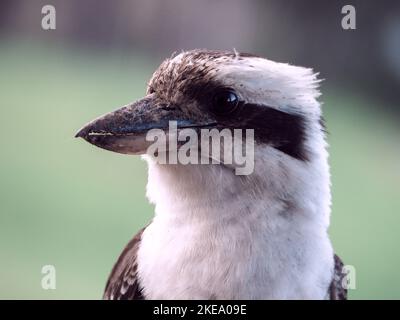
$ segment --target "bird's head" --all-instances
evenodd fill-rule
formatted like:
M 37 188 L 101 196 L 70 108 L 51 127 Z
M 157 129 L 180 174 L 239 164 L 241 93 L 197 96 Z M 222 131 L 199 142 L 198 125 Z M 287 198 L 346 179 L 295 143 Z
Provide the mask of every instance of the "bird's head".
M 319 101 L 318 81 L 311 69 L 274 62 L 254 55 L 231 52 L 195 50 L 181 53 L 163 62 L 149 81 L 146 97 L 98 118 L 84 126 L 76 135 L 101 148 L 125 154 L 147 154 L 149 169 L 148 198 L 155 203 L 163 203 L 162 208 L 175 208 L 178 212 L 186 202 L 188 210 L 206 205 L 220 207 L 219 212 L 247 211 L 258 202 L 259 207 L 279 212 L 301 211 L 321 216 L 325 225 L 329 219 L 330 193 L 330 181 L 323 122 Z M 239 129 L 252 129 L 254 140 L 254 169 L 250 175 L 243 177 L 232 174 L 235 163 L 228 165 L 222 161 L 217 164 L 203 165 L 158 165 L 148 153 L 151 142 L 145 138 L 152 129 L 168 132 L 170 121 L 175 121 L 178 131 L 188 129 L 200 131 L 204 129 L 230 130 Z M 226 203 L 231 203 L 231 208 L 226 209 Z M 168 146 L 162 152 L 170 151 Z
M 232 52 L 195 50 L 182 53 L 164 61 L 153 75 L 148 85 L 147 94 L 144 98 L 98 118 L 85 125 L 76 135 L 101 148 L 125 154 L 144 154 L 151 143 L 144 138 L 150 129 L 168 130 L 169 121 L 176 121 L 178 131 L 185 128 L 248 129 L 254 129 L 255 148 L 266 147 L 273 148 L 277 154 L 298 161 L 309 161 L 322 145 L 315 148 L 313 144 L 322 142 L 323 137 L 320 106 L 316 99 L 319 94 L 317 89 L 318 81 L 310 69 L 274 62 L 257 56 Z
M 259 199 L 262 207 L 267 203 L 279 210 L 303 207 L 305 212 L 321 211 L 325 224 L 329 216 L 330 196 L 330 177 L 320 104 L 317 100 L 319 93 L 317 76 L 309 69 L 271 61 L 257 56 L 232 52 L 195 50 L 181 53 L 163 62 L 149 81 L 146 97 L 98 118 L 84 126 L 76 135 L 101 148 L 125 154 L 146 154 L 152 142 L 145 138 L 152 128 L 167 132 L 170 121 L 175 121 L 178 130 L 193 129 L 215 129 L 219 130 L 252 129 L 254 138 L 254 169 L 250 175 L 242 177 L 232 174 L 235 163 L 227 165 L 222 161 L 215 165 L 159 166 L 149 155 L 149 174 L 148 195 L 151 201 L 157 203 L 181 203 L 186 199 L 191 199 L 188 205 L 192 206 L 197 196 L 200 203 L 220 203 L 220 199 L 232 199 L 233 195 L 237 197 Z M 237 203 L 244 211 L 249 205 L 248 200 Z

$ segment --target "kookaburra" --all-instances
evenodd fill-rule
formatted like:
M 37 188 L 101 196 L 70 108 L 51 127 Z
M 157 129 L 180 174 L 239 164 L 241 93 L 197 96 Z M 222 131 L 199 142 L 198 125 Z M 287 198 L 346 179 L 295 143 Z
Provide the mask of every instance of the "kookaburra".
M 331 197 L 327 146 L 320 104 L 317 78 L 311 69 L 275 62 L 250 54 L 220 51 L 193 50 L 183 52 L 164 61 L 152 76 L 144 98 L 94 120 L 82 128 L 76 135 L 101 148 L 125 154 L 143 154 L 148 164 L 147 198 L 155 205 L 155 215 L 151 223 L 134 236 L 122 252 L 109 277 L 104 294 L 104 299 L 346 299 L 346 291 L 343 287 L 342 261 L 334 254 L 327 230 L 329 225 Z M 254 129 L 254 171 L 248 175 L 235 175 L 234 164 L 226 165 L 222 162 L 206 164 L 160 164 L 150 155 L 146 154 L 147 143 L 145 136 L 148 131 L 155 128 L 166 130 L 170 121 L 176 121 L 178 128 Z

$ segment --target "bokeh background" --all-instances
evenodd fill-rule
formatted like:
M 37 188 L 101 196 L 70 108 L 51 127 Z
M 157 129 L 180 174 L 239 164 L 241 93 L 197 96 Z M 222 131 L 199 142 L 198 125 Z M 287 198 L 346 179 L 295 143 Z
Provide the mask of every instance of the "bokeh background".
M 322 84 L 323 106 L 329 132 L 333 191 L 333 203 L 330 233 L 336 251 L 346 263 L 356 267 L 356 289 L 349 292 L 352 299 L 400 299 L 400 139 L 400 1 L 300 1 L 224 0 L 212 1 L 166 0 L 67 1 L 1 0 L 0 8 L 0 299 L 99 299 L 112 266 L 123 247 L 136 231 L 150 221 L 153 209 L 145 199 L 146 165 L 138 158 L 103 151 L 73 137 L 77 129 L 87 121 L 144 95 L 146 82 L 160 62 L 175 51 L 194 48 L 227 49 L 256 53 L 274 60 L 315 68 L 325 80 Z M 41 267 L 47 264 L 55 265 L 57 273 L 57 290 L 41 289 Z M 357 30 L 342 30 L 341 25 L 341 7 L 350 3 L 356 7 Z M 50 3 L 56 7 L 56 30 L 42 30 L 41 25 L 41 7 Z

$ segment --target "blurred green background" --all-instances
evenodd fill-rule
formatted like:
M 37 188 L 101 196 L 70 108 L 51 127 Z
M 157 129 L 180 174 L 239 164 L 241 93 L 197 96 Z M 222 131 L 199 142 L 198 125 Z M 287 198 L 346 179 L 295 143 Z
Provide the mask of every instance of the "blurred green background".
M 142 96 L 145 92 L 146 82 L 160 62 L 176 50 L 203 47 L 255 52 L 275 60 L 313 67 L 321 73 L 324 110 L 329 132 L 330 154 L 333 191 L 333 203 L 330 233 L 336 251 L 346 263 L 356 268 L 356 289 L 349 292 L 352 299 L 400 299 L 400 254 L 398 249 L 400 217 L 400 131 L 399 120 L 400 10 L 395 1 L 384 1 L 376 8 L 369 1 L 356 2 L 358 24 L 356 31 L 343 31 L 340 26 L 340 4 L 320 6 L 314 1 L 303 1 L 301 7 L 295 1 L 222 1 L 217 3 L 182 1 L 118 1 L 113 2 L 99 1 L 4 1 L 0 6 L 0 264 L 0 299 L 99 299 L 112 266 L 123 247 L 136 231 L 150 221 L 153 209 L 145 199 L 146 165 L 138 158 L 103 151 L 72 137 L 85 122 Z M 42 5 L 55 4 L 57 12 L 57 30 L 43 31 L 40 26 Z M 57 290 L 41 289 L 41 267 L 47 264 L 55 265 L 57 273 Z M 370 13 L 378 17 L 369 21 Z

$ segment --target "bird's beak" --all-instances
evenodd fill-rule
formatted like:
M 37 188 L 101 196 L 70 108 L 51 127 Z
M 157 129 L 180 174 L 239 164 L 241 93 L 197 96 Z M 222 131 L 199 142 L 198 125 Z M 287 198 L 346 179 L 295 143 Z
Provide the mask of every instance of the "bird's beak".
M 199 127 L 208 123 L 199 124 L 187 118 L 179 108 L 167 107 L 156 102 L 153 93 L 142 99 L 127 105 L 115 111 L 106 114 L 90 122 L 77 132 L 75 137 L 79 137 L 96 146 L 108 150 L 124 154 L 144 154 L 152 142 L 146 140 L 146 135 L 149 130 L 154 129 L 168 130 L 169 121 L 176 121 L 177 128 Z

